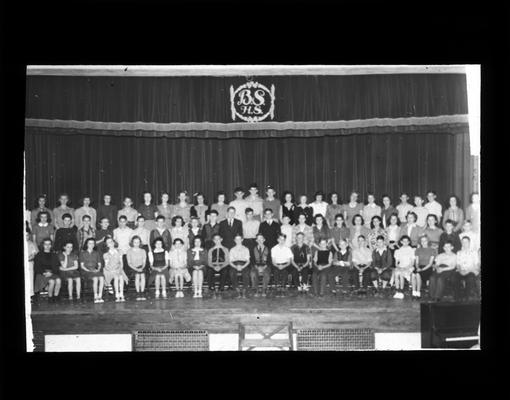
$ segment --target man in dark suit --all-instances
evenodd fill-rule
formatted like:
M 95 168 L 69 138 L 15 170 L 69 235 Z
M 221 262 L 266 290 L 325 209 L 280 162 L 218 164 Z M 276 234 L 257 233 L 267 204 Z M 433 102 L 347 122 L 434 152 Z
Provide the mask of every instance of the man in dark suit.
M 230 249 L 236 245 L 234 239 L 236 235 L 243 235 L 242 221 L 235 218 L 236 211 L 234 207 L 229 207 L 227 210 L 227 214 L 226 219 L 220 222 L 219 227 L 219 233 L 223 240 L 222 241 L 223 246 L 224 246 L 230 250 Z
M 260 224 L 259 231 L 264 237 L 266 246 L 271 250 L 277 243 L 277 239 L 280 232 L 280 225 L 277 221 L 273 219 L 273 210 L 270 208 L 266 208 L 264 211 L 264 215 L 265 221 Z

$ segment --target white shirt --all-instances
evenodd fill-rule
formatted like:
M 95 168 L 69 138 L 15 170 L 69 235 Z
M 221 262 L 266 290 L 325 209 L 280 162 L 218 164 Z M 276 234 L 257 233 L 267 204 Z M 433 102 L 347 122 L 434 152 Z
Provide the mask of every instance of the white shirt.
M 469 273 L 473 273 L 478 276 L 480 270 L 479 265 L 479 259 L 477 251 L 468 250 L 468 251 L 461 250 L 457 252 L 457 269 L 461 275 L 466 275 Z
M 406 216 L 409 211 L 412 211 L 413 207 L 411 204 L 408 203 L 404 205 L 402 204 L 397 205 L 396 209 L 398 212 L 399 219 L 401 223 L 407 222 L 406 221 Z
M 118 228 L 114 229 L 113 233 L 113 237 L 115 241 L 116 241 L 118 245 L 118 249 L 122 255 L 126 254 L 127 251 L 130 247 L 129 243 L 130 241 L 131 235 L 133 231 L 132 229 L 126 226 L 124 229 Z
M 235 218 L 236 218 L 240 220 L 244 223 L 246 220 L 246 216 L 245 211 L 248 206 L 248 202 L 246 200 L 242 199 L 237 199 L 230 202 L 229 205 L 230 206 L 235 208 Z
M 438 218 L 440 221 L 442 214 L 442 206 L 438 202 L 434 200 L 435 201 L 426 203 L 424 207 L 427 209 L 429 214 L 435 214 Z
M 274 263 L 279 264 L 281 264 L 289 262 L 293 258 L 293 254 L 290 248 L 286 246 L 281 246 L 278 244 L 271 249 L 271 257 Z
M 462 241 L 462 238 L 466 236 L 470 238 L 470 250 L 477 251 L 480 249 L 480 241 L 479 234 L 473 231 L 469 231 L 467 232 L 463 232 L 459 234 L 459 237 Z
M 317 215 L 315 214 L 321 214 L 325 219 L 328 203 L 323 201 L 321 203 L 313 202 L 308 205 L 313 208 L 313 216 Z
M 426 218 L 429 213 L 427 209 L 424 207 L 415 207 L 417 206 L 413 207 L 411 211 L 415 213 L 417 215 L 417 219 L 416 224 L 421 227 L 425 227 L 426 223 Z
M 409 246 L 405 247 L 402 247 L 395 251 L 394 257 L 396 262 L 395 265 L 398 265 L 399 268 L 410 268 L 413 266 L 415 258 L 415 249 Z M 399 262 L 399 264 L 396 263 Z
M 285 246 L 289 247 L 289 249 L 292 245 L 292 237 L 293 227 L 290 225 L 281 225 L 280 229 L 282 234 L 284 234 L 286 235 Z
M 143 227 L 138 227 L 132 231 L 130 239 L 134 236 L 139 236 L 141 240 L 142 245 L 148 245 L 150 240 L 150 231 L 147 229 Z
M 237 245 L 235 246 L 229 250 L 229 260 L 232 262 L 238 261 L 242 261 L 247 262 L 250 258 L 250 253 L 248 248 L 242 245 L 239 248 Z
M 254 219 L 249 221 L 247 219 L 243 224 L 243 235 L 245 239 L 255 239 L 258 232 L 259 231 L 260 221 Z

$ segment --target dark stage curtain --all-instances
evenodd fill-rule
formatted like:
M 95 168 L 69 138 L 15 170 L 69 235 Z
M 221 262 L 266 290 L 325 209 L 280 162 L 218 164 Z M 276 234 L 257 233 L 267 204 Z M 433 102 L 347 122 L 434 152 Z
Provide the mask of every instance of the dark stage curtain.
M 138 205 L 142 191 L 147 189 L 156 194 L 163 190 L 169 191 L 173 198 L 179 190 L 185 189 L 189 192 L 203 191 L 211 203 L 215 191 L 225 190 L 231 198 L 233 189 L 238 185 L 245 186 L 256 181 L 260 185 L 273 184 L 280 193 L 285 190 L 312 195 L 316 190 L 339 191 L 343 202 L 352 189 L 358 190 L 364 201 L 367 191 L 374 191 L 379 199 L 386 192 L 397 202 L 400 191 L 425 194 L 428 189 L 438 192 L 438 200 L 445 203 L 451 193 L 458 195 L 465 204 L 472 187 L 472 170 L 470 166 L 468 134 L 420 133 L 365 134 L 361 135 L 313 137 L 241 139 L 234 138 L 225 140 L 209 139 L 127 137 L 33 133 L 26 134 L 26 176 L 28 205 L 32 207 L 37 195 L 44 193 L 48 195 L 50 205 L 54 206 L 59 192 L 68 191 L 75 207 L 79 198 L 86 194 L 91 195 L 96 206 L 105 192 L 112 193 L 115 204 L 120 204 L 122 196 L 132 196 Z
M 26 118 L 114 122 L 216 122 L 225 123 L 232 122 L 230 107 L 230 85 L 237 87 L 248 80 L 244 77 L 101 77 L 28 76 L 26 90 Z M 275 85 L 275 121 L 326 121 L 381 118 L 417 117 L 462 114 L 467 114 L 466 76 L 462 74 L 391 74 L 385 75 L 309 76 L 272 76 L 252 77 L 265 86 Z

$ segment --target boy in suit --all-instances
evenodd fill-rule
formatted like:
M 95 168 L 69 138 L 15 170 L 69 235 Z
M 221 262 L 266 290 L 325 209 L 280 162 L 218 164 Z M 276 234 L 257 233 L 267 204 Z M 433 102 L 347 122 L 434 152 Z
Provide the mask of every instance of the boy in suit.
M 243 229 L 242 222 L 234 217 L 236 212 L 235 207 L 229 207 L 227 210 L 227 214 L 226 219 L 220 222 L 219 227 L 219 234 L 223 239 L 222 243 L 226 248 L 230 249 L 236 245 L 234 239 L 236 235 L 243 235 Z

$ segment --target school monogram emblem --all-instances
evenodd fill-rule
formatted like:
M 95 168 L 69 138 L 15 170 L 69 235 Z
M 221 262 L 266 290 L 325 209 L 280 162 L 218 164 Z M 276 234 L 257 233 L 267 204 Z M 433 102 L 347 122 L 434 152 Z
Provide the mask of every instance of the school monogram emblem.
M 238 118 L 247 122 L 259 122 L 264 120 L 269 116 L 272 120 L 274 117 L 275 86 L 271 84 L 271 91 L 265 86 L 257 82 L 249 81 L 236 89 L 231 85 L 230 90 L 232 118 L 234 122 Z

